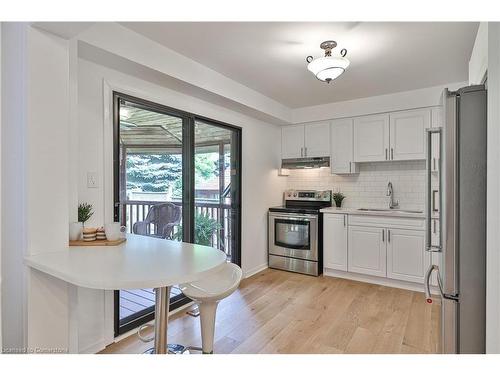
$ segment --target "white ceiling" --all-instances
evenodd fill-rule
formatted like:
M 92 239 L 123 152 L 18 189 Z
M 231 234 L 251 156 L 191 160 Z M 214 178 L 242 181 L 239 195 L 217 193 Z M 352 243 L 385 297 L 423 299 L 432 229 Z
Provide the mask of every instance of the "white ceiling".
M 291 108 L 295 108 L 385 94 L 433 86 L 446 83 L 467 80 L 469 59 L 479 23 L 398 23 L 380 22 L 374 23 L 356 22 L 340 23 L 274 22 L 270 23 L 170 22 L 158 23 L 141 22 L 121 24 L 147 37 Z M 345 73 L 331 84 L 320 82 L 306 69 L 305 57 L 309 55 L 316 57 L 323 56 L 318 44 L 329 39 L 338 41 L 337 53 L 343 48 L 347 49 L 351 65 Z

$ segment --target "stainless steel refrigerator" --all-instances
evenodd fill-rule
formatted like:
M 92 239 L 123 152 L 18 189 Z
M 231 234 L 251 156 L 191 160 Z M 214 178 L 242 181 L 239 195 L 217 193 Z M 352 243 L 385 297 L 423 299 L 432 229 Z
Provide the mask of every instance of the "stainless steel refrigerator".
M 429 129 L 427 135 L 427 251 L 432 252 L 433 263 L 427 272 L 425 284 L 427 302 L 433 303 L 429 284 L 434 272 L 437 277 L 437 292 L 441 298 L 441 320 L 442 334 L 441 349 L 443 353 L 485 353 L 486 317 L 486 201 L 487 92 L 483 85 L 465 87 L 457 91 L 444 90 L 442 101 L 442 111 L 443 117 L 442 128 Z M 431 238 L 431 220 L 435 214 L 434 210 L 439 212 L 439 236 L 435 243 Z M 438 187 L 433 193 L 431 181 L 433 177 L 431 170 L 437 158 L 439 164 Z M 439 156 L 432 155 L 432 144 L 437 139 L 439 143 Z

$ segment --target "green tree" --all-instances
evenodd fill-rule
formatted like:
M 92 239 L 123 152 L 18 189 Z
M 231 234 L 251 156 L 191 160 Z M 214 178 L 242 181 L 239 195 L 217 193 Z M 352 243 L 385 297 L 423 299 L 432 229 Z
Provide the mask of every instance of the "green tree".
M 217 153 L 211 152 L 213 153 L 201 153 L 195 154 L 195 178 L 198 179 L 208 180 L 214 177 L 219 175 L 218 165 L 219 157 Z
M 182 160 L 180 155 L 170 154 L 132 154 L 127 157 L 126 173 L 127 175 L 127 190 L 134 189 L 139 189 L 145 192 L 162 192 L 167 191 L 170 186 L 175 186 L 176 182 L 181 180 L 182 176 Z
M 165 192 L 172 186 L 174 196 L 181 196 L 182 188 L 182 157 L 178 154 L 129 154 L 127 157 L 126 169 L 127 185 L 127 190 L 138 189 L 144 192 Z M 218 154 L 213 152 L 211 153 L 201 153 L 195 154 L 195 179 L 205 181 L 219 175 L 218 164 Z

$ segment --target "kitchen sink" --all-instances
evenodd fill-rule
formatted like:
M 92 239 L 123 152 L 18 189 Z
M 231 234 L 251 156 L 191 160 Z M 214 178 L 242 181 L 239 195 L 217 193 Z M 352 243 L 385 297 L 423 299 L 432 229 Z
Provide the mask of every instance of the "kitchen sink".
M 407 213 L 422 214 L 423 212 L 424 211 L 412 210 L 394 209 L 372 208 L 359 208 L 358 211 L 364 211 L 371 212 L 369 211 L 382 212 L 386 212 L 391 213 L 389 212 L 402 213 Z

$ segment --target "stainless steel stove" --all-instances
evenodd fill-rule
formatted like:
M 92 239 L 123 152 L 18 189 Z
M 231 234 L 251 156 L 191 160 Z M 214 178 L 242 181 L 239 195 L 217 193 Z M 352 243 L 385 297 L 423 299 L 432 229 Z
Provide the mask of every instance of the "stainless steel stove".
M 284 205 L 279 207 L 273 207 L 269 209 L 268 218 L 268 253 L 269 267 L 295 272 L 317 276 L 322 273 L 322 215 L 319 209 L 332 206 L 332 191 L 289 190 L 284 192 Z

